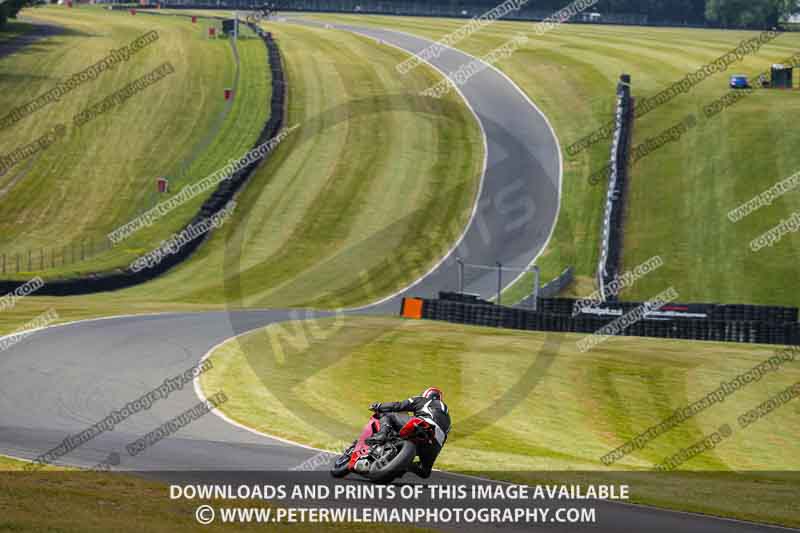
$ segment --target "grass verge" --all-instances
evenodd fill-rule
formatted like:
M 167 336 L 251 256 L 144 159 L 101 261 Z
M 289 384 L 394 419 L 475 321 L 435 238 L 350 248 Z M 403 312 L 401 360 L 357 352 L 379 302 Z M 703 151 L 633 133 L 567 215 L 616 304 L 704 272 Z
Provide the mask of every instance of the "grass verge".
M 385 318 L 341 318 L 280 324 L 230 340 L 213 354 L 215 372 L 201 377 L 204 389 L 234 391 L 222 410 L 231 418 L 256 429 L 310 445 L 332 449 L 352 440 L 369 415 L 367 407 L 373 401 L 397 401 L 435 384 L 444 390 L 455 428 L 437 466 L 450 470 L 480 472 L 515 480 L 555 479 L 561 471 L 595 471 L 597 475 L 628 473 L 633 498 L 641 503 L 796 526 L 800 519 L 786 495 L 797 490 L 798 452 L 798 429 L 792 422 L 800 412 L 797 399 L 746 428 L 740 428 L 736 418 L 800 379 L 798 362 L 791 362 L 706 409 L 607 468 L 599 458 L 663 419 L 773 355 L 774 347 L 616 337 L 584 354 L 577 349 L 578 335 L 554 335 Z M 682 464 L 673 476 L 659 476 L 649 471 L 657 464 L 719 428 L 727 422 L 734 431 L 722 444 Z
M 415 280 L 445 252 L 467 222 L 476 192 L 483 152 L 478 123 L 456 94 L 435 103 L 416 94 L 436 80 L 434 72 L 424 68 L 401 80 L 394 75 L 393 65 L 407 57 L 400 51 L 348 33 L 293 26 L 270 27 L 283 53 L 289 90 L 287 126 L 298 124 L 299 128 L 283 142 L 268 163 L 260 167 L 239 199 L 236 214 L 186 263 L 146 286 L 116 292 L 113 307 L 124 313 L 128 307 L 172 309 L 190 307 L 197 309 L 231 306 L 337 306 L 371 302 Z M 84 297 L 59 300 L 58 309 L 68 310 L 72 305 L 110 307 L 100 299 Z M 192 26 L 187 20 L 164 17 L 129 17 L 170 22 L 163 23 Z M 181 216 L 178 210 L 163 223 L 173 224 Z M 31 316 L 24 306 L 18 306 L 18 316 Z M 29 299 L 43 307 L 52 299 Z M 142 252 L 132 237 L 130 251 Z M 405 271 L 391 267 L 397 264 L 410 265 Z M 161 222 L 151 232 L 164 231 Z
M 65 533 L 104 533 L 110 531 L 125 533 L 152 531 L 172 533 L 192 531 L 264 531 L 264 524 L 221 524 L 217 521 L 209 525 L 201 525 L 195 519 L 195 509 L 203 504 L 218 505 L 220 501 L 171 499 L 167 485 L 127 474 L 48 469 L 37 473 L 22 472 L 23 462 L 0 456 L 0 530 L 27 533 L 54 531 Z M 269 524 L 269 531 L 302 533 L 321 532 L 369 533 L 375 531 L 375 524 L 278 524 Z M 394 533 L 428 530 L 398 526 L 382 526 L 380 530 Z M 237 501 L 236 507 L 265 507 L 264 501 Z
M 787 32 L 764 47 L 635 121 L 633 144 L 638 145 L 668 129 L 691 112 L 698 116 L 698 125 L 686 135 L 633 164 L 624 242 L 623 271 L 661 254 L 666 265 L 623 294 L 628 299 L 647 299 L 673 284 L 683 300 L 780 305 L 800 305 L 800 293 L 786 290 L 785 280 L 797 278 L 796 256 L 800 245 L 800 232 L 787 234 L 777 245 L 753 254 L 747 244 L 800 208 L 800 196 L 794 191 L 735 225 L 727 219 L 727 212 L 800 169 L 797 128 L 792 127 L 800 109 L 800 91 L 761 91 L 712 119 L 703 119 L 703 107 L 727 92 L 729 74 L 754 75 L 793 55 L 800 46 L 800 35 Z M 576 282 L 565 295 L 585 295 L 593 291 L 606 181 L 593 186 L 587 179 L 607 163 L 610 139 L 572 157 L 565 148 L 613 119 L 615 85 L 621 72 L 632 74 L 633 95 L 640 101 L 653 96 L 748 39 L 757 36 L 756 32 L 690 29 L 624 27 L 600 25 L 563 25 L 541 36 L 533 34 L 534 22 L 498 22 L 457 43 L 457 47 L 478 57 L 486 54 L 519 32 L 532 38 L 523 48 L 495 64 L 521 87 L 551 120 L 565 153 L 561 212 L 551 241 L 538 260 L 544 281 L 554 278 L 568 265 L 576 267 Z M 386 27 L 438 39 L 465 24 L 457 20 L 404 17 L 313 15 L 320 20 Z M 508 296 L 510 300 L 524 294 L 532 282 L 528 276 Z
M 193 216 L 210 191 L 201 195 L 109 250 L 107 234 L 164 199 L 156 190 L 156 177 L 168 177 L 172 193 L 222 167 L 232 155 L 243 153 L 251 147 L 267 118 L 270 89 L 265 47 L 257 38 L 239 40 L 235 54 L 227 39 L 206 39 L 203 24 L 192 25 L 188 20 L 169 17 L 137 16 L 88 7 L 73 10 L 55 6 L 30 10 L 35 19 L 63 26 L 67 30 L 36 43 L 0 60 L 9 77 L 4 78 L 0 107 L 11 110 L 50 90 L 56 83 L 94 64 L 109 52 L 154 29 L 160 38 L 131 56 L 129 60 L 83 84 L 42 109 L 0 132 L 0 152 L 5 154 L 37 138 L 56 124 L 65 124 L 68 133 L 59 141 L 10 169 L 0 180 L 0 245 L 3 249 L 3 278 L 29 279 L 36 273 L 46 278 L 69 277 L 126 266 L 176 231 Z M 74 125 L 71 117 L 166 62 L 171 63 L 175 72 L 83 126 Z M 223 100 L 223 89 L 238 84 L 232 105 Z

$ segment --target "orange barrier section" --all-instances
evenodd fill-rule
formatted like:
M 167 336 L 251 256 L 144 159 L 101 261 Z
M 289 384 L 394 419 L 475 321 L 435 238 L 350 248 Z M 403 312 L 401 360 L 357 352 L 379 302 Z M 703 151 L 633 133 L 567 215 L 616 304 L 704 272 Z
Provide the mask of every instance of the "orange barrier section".
M 402 311 L 401 315 L 406 318 L 422 319 L 422 314 L 423 300 L 416 298 L 403 298 Z

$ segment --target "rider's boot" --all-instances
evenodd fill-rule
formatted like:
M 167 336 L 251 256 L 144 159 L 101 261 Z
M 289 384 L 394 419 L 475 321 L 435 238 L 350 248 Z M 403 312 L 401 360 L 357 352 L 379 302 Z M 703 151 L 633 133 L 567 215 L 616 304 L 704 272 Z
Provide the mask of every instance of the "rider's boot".
M 387 440 L 389 433 L 389 428 L 388 424 L 382 424 L 378 432 L 374 433 L 371 437 L 367 438 L 365 442 L 370 445 L 379 444 L 383 443 Z
M 431 474 L 431 469 L 427 468 L 423 468 L 421 462 L 414 461 L 409 466 L 409 471 L 413 473 L 419 477 L 425 479 L 429 478 Z

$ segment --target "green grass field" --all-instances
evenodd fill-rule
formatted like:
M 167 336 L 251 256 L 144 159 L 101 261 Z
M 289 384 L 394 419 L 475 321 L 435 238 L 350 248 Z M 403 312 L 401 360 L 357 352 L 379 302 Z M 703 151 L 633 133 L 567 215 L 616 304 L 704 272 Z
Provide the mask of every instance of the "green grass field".
M 186 224 L 209 193 L 205 193 L 120 244 L 85 261 L 72 262 L 72 246 L 79 258 L 81 241 L 88 257 L 90 242 L 97 251 L 109 243 L 105 235 L 162 200 L 156 190 L 156 177 L 167 176 L 173 191 L 220 168 L 233 155 L 249 150 L 267 118 L 270 90 L 265 48 L 258 39 L 241 40 L 237 46 L 240 63 L 237 94 L 232 107 L 227 111 L 222 89 L 233 86 L 236 79 L 235 55 L 230 44 L 224 39 L 206 39 L 204 22 L 195 26 L 180 18 L 140 16 L 85 7 L 78 9 L 52 7 L 25 11 L 32 17 L 66 27 L 66 31 L 2 59 L 3 68 L 10 73 L 3 83 L 2 108 L 10 110 L 49 90 L 56 82 L 82 70 L 104 57 L 111 48 L 119 48 L 152 29 L 159 32 L 159 39 L 131 57 L 127 62 L 84 84 L 43 109 L 0 132 L 0 154 L 8 152 L 39 137 L 46 130 L 59 123 L 67 125 L 67 135 L 41 153 L 21 163 L 0 178 L 1 245 L 7 261 L 6 278 L 26 279 L 39 272 L 46 278 L 109 270 L 126 265 Z M 82 127 L 73 126 L 72 117 L 167 61 L 174 65 L 174 73 Z M 21 273 L 16 272 L 16 254 L 21 254 Z M 32 266 L 28 269 L 28 250 L 32 251 Z
M 52 306 L 65 320 L 134 312 L 213 309 L 243 306 L 342 305 L 368 302 L 408 284 L 440 257 L 466 222 L 475 194 L 483 152 L 477 122 L 456 95 L 434 103 L 415 94 L 435 80 L 434 72 L 424 68 L 401 80 L 392 75 L 394 65 L 405 57 L 400 51 L 349 34 L 292 26 L 271 27 L 283 53 L 289 90 L 287 126 L 300 125 L 281 145 L 267 165 L 262 165 L 242 194 L 235 215 L 189 261 L 153 283 L 107 295 L 62 298 L 28 297 L 0 316 L 0 332 L 7 333 Z M 134 17 L 88 9 L 74 19 L 142 20 L 177 28 L 192 27 L 188 20 L 143 15 Z M 1 204 L 34 218 L 42 207 L 7 200 Z M 264 83 L 266 69 L 259 54 L 248 79 Z M 263 117 L 264 102 L 258 101 L 253 110 L 241 108 L 238 113 Z M 146 248 L 134 248 L 135 236 L 119 245 L 130 253 L 142 253 Z M 156 240 L 165 228 L 160 223 L 141 235 Z M 12 218 L 3 219 L 18 229 L 16 240 L 23 246 L 23 225 Z M 115 258 L 100 255 L 91 266 L 110 266 Z M 402 255 L 407 271 L 387 269 Z M 180 218 L 183 208 L 164 221 L 170 226 Z M 127 214 L 116 214 L 114 224 L 127 222 Z M 45 192 L 30 188 L 30 192 L 45 198 Z M 71 214 L 74 218 L 91 211 L 84 209 Z M 109 203 L 115 197 L 113 191 L 107 191 Z M 53 9 L 55 20 L 64 13 Z M 221 40 L 207 46 L 224 46 Z
M 433 103 L 415 94 L 436 78 L 426 69 L 403 81 L 392 75 L 394 64 L 405 56 L 399 51 L 350 34 L 287 25 L 271 28 L 286 57 L 290 87 L 289 124 L 300 124 L 297 134 L 288 138 L 251 184 L 232 225 L 211 242 L 212 257 L 204 258 L 203 272 L 218 266 L 214 277 L 208 277 L 208 289 L 219 287 L 219 272 L 223 272 L 228 285 L 240 280 L 243 305 L 253 306 L 301 305 L 324 306 L 364 303 L 402 287 L 438 259 L 467 220 L 475 194 L 483 152 L 477 122 L 456 97 Z M 402 272 L 386 269 L 399 258 L 418 269 Z M 176 271 L 177 277 L 192 269 L 191 265 Z M 204 299 L 210 290 L 195 291 Z
M 110 531 L 125 533 L 143 532 L 226 531 L 264 531 L 263 524 L 220 524 L 200 525 L 195 519 L 195 508 L 204 504 L 218 505 L 220 501 L 171 499 L 166 485 L 129 475 L 67 470 L 51 468 L 36 473 L 22 472 L 23 463 L 0 455 L 0 530 L 24 533 L 35 533 L 46 531 L 65 533 L 106 533 Z M 300 533 L 329 532 L 367 533 L 374 531 L 374 524 L 270 524 L 269 531 Z M 430 531 L 425 529 L 385 525 L 381 529 L 389 532 Z M 243 501 L 236 505 L 266 508 L 263 501 Z
M 210 394 L 217 390 L 233 391 L 222 410 L 233 419 L 264 432 L 333 451 L 352 441 L 369 416 L 367 406 L 373 401 L 398 401 L 436 384 L 444 390 L 453 421 L 452 434 L 436 466 L 449 470 L 479 472 L 519 481 L 537 480 L 562 471 L 629 472 L 634 501 L 668 507 L 800 526 L 793 504 L 786 496 L 797 491 L 797 477 L 779 471 L 800 471 L 797 419 L 800 409 L 797 399 L 748 427 L 739 429 L 737 417 L 800 379 L 800 369 L 794 361 L 694 416 L 608 468 L 599 458 L 658 422 L 771 356 L 775 347 L 630 338 L 615 338 L 583 354 L 575 347 L 581 335 L 554 335 L 385 318 L 339 318 L 316 322 L 275 325 L 231 340 L 213 352 L 214 370 L 201 377 L 203 388 Z M 716 430 L 724 422 L 729 424 L 734 434 L 717 447 L 682 464 L 677 475 L 659 477 L 641 475 L 673 454 Z
M 800 234 L 786 235 L 778 245 L 753 255 L 748 247 L 749 242 L 800 208 L 800 197 L 795 191 L 735 225 L 726 216 L 729 211 L 780 180 L 800 170 L 796 123 L 800 108 L 800 92 L 762 91 L 712 119 L 703 120 L 702 107 L 727 92 L 728 75 L 739 73 L 754 75 L 800 50 L 800 34 L 786 33 L 748 57 L 636 121 L 634 128 L 634 146 L 661 132 L 691 112 L 700 120 L 695 130 L 636 163 L 632 169 L 624 243 L 623 270 L 634 267 L 655 255 L 662 255 L 665 265 L 623 295 L 630 299 L 647 299 L 673 284 L 684 301 L 800 305 L 800 294 L 786 290 L 785 280 L 797 278 L 796 257 Z M 456 47 L 480 57 L 506 41 L 515 32 L 527 33 L 532 39 L 515 54 L 495 64 L 521 87 L 551 120 L 563 149 L 612 119 L 615 84 L 621 72 L 630 73 L 634 98 L 648 98 L 731 49 L 742 40 L 757 36 L 757 32 L 661 28 L 567 25 L 538 37 L 533 32 L 534 22 L 498 22 L 461 41 Z M 554 236 L 539 262 L 545 281 L 556 276 L 568 265 L 576 266 L 577 281 L 570 294 L 587 294 L 593 290 L 605 185 L 591 186 L 586 178 L 607 163 L 610 141 L 604 141 L 574 157 L 565 154 L 562 206 Z M 459 28 L 465 21 L 403 17 L 338 16 L 314 15 L 318 19 L 392 28 L 436 39 Z M 531 285 L 526 279 L 525 288 L 513 292 L 517 297 Z
M 300 125 L 240 194 L 237 214 L 187 262 L 157 281 L 115 293 L 69 298 L 28 297 L 0 315 L 0 333 L 8 333 L 52 306 L 64 321 L 113 314 L 251 307 L 305 306 L 330 307 L 368 302 L 402 287 L 440 257 L 469 215 L 483 153 L 476 122 L 455 94 L 437 102 L 416 95 L 437 81 L 438 73 L 422 67 L 400 78 L 393 67 L 408 56 L 393 48 L 343 32 L 267 22 L 282 49 L 289 86 L 288 125 Z M 615 339 L 583 355 L 575 347 L 578 336 L 537 334 L 381 318 L 354 318 L 341 321 L 278 325 L 227 343 L 215 355 L 215 372 L 204 375 L 204 387 L 234 390 L 225 409 L 231 417 L 255 428 L 316 446 L 335 447 L 352 439 L 366 418 L 370 401 L 402 399 L 434 382 L 446 390 L 456 426 L 438 466 L 456 470 L 507 469 L 506 478 L 528 482 L 531 471 L 604 470 L 600 457 L 640 431 L 770 355 L 773 348 L 646 339 Z M 204 23 L 194 26 L 185 19 L 53 7 L 25 13 L 70 27 L 70 31 L 3 60 L 2 109 L 18 105 L 103 54 L 157 25 L 165 54 L 148 49 L 131 59 L 128 70 L 117 69 L 8 131 L 0 132 L 0 154 L 33 138 L 169 58 L 177 68 L 173 77 L 48 149 L 31 164 L 0 200 L 0 243 L 4 251 L 63 245 L 110 231 L 155 201 L 153 177 L 181 170 L 195 147 L 209 137 L 222 110 L 221 90 L 233 79 L 232 52 L 225 40 L 205 40 Z M 634 166 L 625 254 L 627 268 L 659 253 L 666 263 L 625 295 L 646 298 L 672 284 L 684 299 L 798 304 L 786 281 L 796 278 L 790 254 L 796 235 L 755 256 L 736 251 L 796 205 L 796 192 L 734 226 L 725 213 L 800 167 L 800 155 L 793 149 L 798 94 L 769 92 L 756 95 Z M 735 426 L 736 416 L 798 379 L 796 362 L 685 423 L 614 465 L 634 477 L 728 421 L 737 430 L 723 445 L 682 465 L 695 481 L 672 477 L 634 488 L 636 502 L 798 526 L 793 479 L 774 472 L 798 469 L 797 401 L 744 430 Z M 616 76 L 631 72 L 636 96 L 649 96 L 753 33 L 600 27 L 560 27 L 498 64 L 545 111 L 564 147 L 609 120 Z M 585 180 L 607 158 L 607 142 L 587 152 L 566 160 L 561 215 L 554 237 L 540 262 L 546 280 L 569 264 L 578 268 L 577 294 L 591 291 L 603 191 Z M 253 39 L 238 44 L 242 66 L 238 96 L 217 137 L 173 184 L 211 173 L 234 151 L 248 148 L 266 117 L 269 88 L 262 44 Z M 120 266 L 181 226 L 197 205 L 188 206 L 109 253 L 73 267 L 46 271 L 43 275 L 65 275 Z M 151 515 L 155 524 L 183 511 L 149 500 L 138 506 L 114 500 L 115 516 L 61 515 L 60 531 L 138 528 L 133 516 Z M 721 74 L 636 122 L 635 144 L 726 91 L 727 74 Z M 462 23 L 446 20 L 334 17 L 349 22 L 384 25 L 436 38 Z M 31 532 L 39 505 L 20 506 L 14 496 L 35 488 L 2 484 L 0 506 L 10 527 Z M 787 34 L 735 69 L 748 74 L 794 53 L 800 37 Z M 485 54 L 527 23 L 500 23 L 461 44 L 468 53 Z M 63 504 L 96 510 L 94 488 L 54 487 L 76 499 Z M 418 357 L 430 374 L 408 372 L 408 357 Z M 170 523 L 190 527 L 191 511 Z M 414 267 L 401 273 L 389 267 L 398 262 Z M 313 407 L 323 400 L 333 405 L 322 413 Z M 175 86 L 191 92 L 193 99 L 180 98 Z M 17 468 L 0 458 L 0 468 Z

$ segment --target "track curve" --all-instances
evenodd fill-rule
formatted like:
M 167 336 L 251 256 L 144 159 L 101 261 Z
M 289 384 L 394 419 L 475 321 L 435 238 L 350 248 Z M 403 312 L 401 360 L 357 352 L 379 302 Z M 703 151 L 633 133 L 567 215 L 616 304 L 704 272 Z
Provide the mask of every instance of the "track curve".
M 410 293 L 425 297 L 435 297 L 439 291 L 455 291 L 458 285 L 457 258 L 472 264 L 493 265 L 498 262 L 508 266 L 525 267 L 532 263 L 545 248 L 552 234 L 558 215 L 562 185 L 563 159 L 556 135 L 547 118 L 519 87 L 499 69 L 489 65 L 456 88 L 479 121 L 485 141 L 486 157 L 478 197 L 470 220 L 463 234 L 447 255 L 424 276 L 398 294 L 380 301 L 390 306 L 381 306 L 381 310 L 397 311 L 400 297 Z M 416 55 L 431 44 L 430 40 L 397 31 L 334 24 L 328 26 L 370 37 L 381 45 L 387 44 Z M 444 75 L 457 71 L 461 66 L 478 59 L 457 49 L 446 48 L 440 55 L 427 63 Z M 497 278 L 493 272 L 475 272 L 465 279 L 464 290 L 488 298 L 497 291 Z
M 198 363 L 211 348 L 232 336 L 290 318 L 289 310 L 257 310 L 120 317 L 79 322 L 39 330 L 0 355 L 0 453 L 29 460 L 57 446 L 67 436 L 82 431 L 117 409 Z M 527 265 L 542 251 L 555 223 L 561 186 L 561 160 L 559 146 L 545 118 L 509 79 L 494 69 L 483 70 L 460 88 L 482 125 L 487 141 L 487 167 L 475 213 L 459 245 L 439 265 L 404 293 L 427 295 L 455 287 L 455 253 L 470 261 Z M 175 479 L 175 471 L 286 471 L 317 454 L 314 450 L 260 435 L 232 425 L 217 416 L 204 416 L 133 458 L 123 452 L 127 444 L 195 405 L 199 399 L 189 384 L 70 452 L 60 463 L 88 467 L 106 459 L 111 451 L 122 454 L 121 470 L 172 472 L 170 479 Z M 603 521 L 595 531 L 767 531 L 769 527 L 634 506 L 602 504 Z M 426 39 L 389 31 L 347 27 L 413 53 L 430 44 Z M 433 62 L 438 69 L 449 73 L 473 57 L 450 49 Z M 520 222 L 509 227 L 508 197 L 531 199 Z M 494 278 L 472 280 L 467 289 L 488 296 L 494 289 Z M 399 293 L 370 308 L 370 312 L 396 312 Z M 460 478 L 437 472 L 435 481 L 446 483 Z

